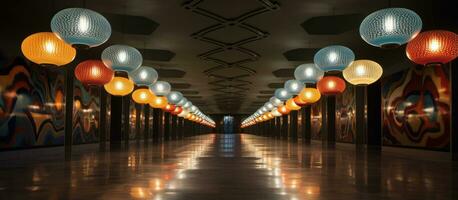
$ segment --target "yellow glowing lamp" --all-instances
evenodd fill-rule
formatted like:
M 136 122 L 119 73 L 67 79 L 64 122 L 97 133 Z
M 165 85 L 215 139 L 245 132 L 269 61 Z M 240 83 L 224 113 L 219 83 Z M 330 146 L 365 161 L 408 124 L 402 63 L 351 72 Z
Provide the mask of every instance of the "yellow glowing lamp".
M 270 111 L 267 115 L 269 119 L 275 118 L 274 117 L 274 116 Z
M 150 106 L 154 108 L 164 109 L 168 104 L 166 97 L 160 96 L 162 97 L 157 96 L 153 96 L 153 97 L 149 103 Z
M 286 108 L 288 108 L 290 110 L 299 110 L 302 108 L 295 103 L 293 98 L 291 98 L 287 100 L 286 104 Z
M 345 69 L 343 71 L 343 76 L 345 80 L 354 85 L 368 85 L 373 83 L 379 79 L 381 78 L 383 71 L 382 67 L 376 62 L 369 60 L 355 60 Z
M 40 32 L 31 35 L 24 39 L 21 45 L 21 49 L 24 56 L 31 61 L 38 64 L 42 65 L 61 66 L 69 63 L 73 61 L 76 55 L 76 50 L 70 45 L 59 39 L 54 33 L 50 32 Z
M 141 104 L 149 104 L 152 100 L 154 97 L 154 95 L 148 87 L 141 87 L 137 89 L 132 93 L 132 98 L 136 103 Z
M 134 85 L 133 81 L 132 81 L 126 77 L 120 76 L 115 76 L 110 82 L 104 85 L 105 90 L 110 94 L 114 96 L 124 96 L 129 94 L 133 91 L 134 87 Z
M 301 100 L 310 104 L 313 103 L 317 102 L 321 97 L 321 94 L 318 89 L 314 88 L 304 88 L 298 95 Z

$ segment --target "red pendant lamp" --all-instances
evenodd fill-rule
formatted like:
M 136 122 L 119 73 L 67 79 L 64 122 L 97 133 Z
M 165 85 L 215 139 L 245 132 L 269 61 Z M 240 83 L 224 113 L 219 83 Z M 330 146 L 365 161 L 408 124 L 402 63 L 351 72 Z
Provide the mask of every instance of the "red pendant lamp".
M 175 110 L 176 106 L 172 104 L 167 104 L 165 108 L 163 109 L 167 112 L 173 112 Z
M 449 62 L 455 59 L 458 55 L 458 35 L 452 32 L 443 30 L 434 30 L 421 33 L 408 43 L 406 49 L 406 54 L 409 59 L 418 64 L 425 65 L 444 64 Z
M 279 107 L 278 110 L 281 114 L 285 115 L 289 114 L 291 110 L 289 109 L 284 105 L 283 105 Z
M 317 82 L 317 88 L 320 92 L 321 94 L 326 95 L 335 95 L 340 94 L 345 90 L 346 86 L 345 81 L 342 79 L 336 76 L 325 76 L 327 77 L 323 77 L 320 81 Z
M 75 69 L 75 75 L 78 80 L 82 83 L 86 85 L 104 85 L 110 82 L 113 78 L 114 74 L 113 70 L 112 70 L 106 66 L 105 65 L 101 60 L 86 60 L 77 65 Z
M 179 114 L 183 111 L 182 107 L 178 106 L 174 107 L 176 108 L 171 112 L 173 115 L 178 115 Z

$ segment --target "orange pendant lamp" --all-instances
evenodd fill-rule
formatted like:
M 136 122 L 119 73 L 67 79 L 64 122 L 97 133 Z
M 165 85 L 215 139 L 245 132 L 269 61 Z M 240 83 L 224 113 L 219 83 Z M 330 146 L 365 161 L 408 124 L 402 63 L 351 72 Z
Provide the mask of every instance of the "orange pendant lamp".
M 418 64 L 425 65 L 425 66 L 437 64 L 444 64 L 449 62 L 455 59 L 458 55 L 458 35 L 452 32 L 443 30 L 434 30 L 420 33 L 412 40 L 407 44 L 406 50 L 406 54 L 409 59 Z
M 154 108 L 164 109 L 168 104 L 166 97 L 160 96 L 162 97 L 156 96 L 155 95 L 149 103 L 150 106 Z
M 48 66 L 61 66 L 69 63 L 73 61 L 76 55 L 76 50 L 70 45 L 59 39 L 54 33 L 50 32 L 40 32 L 31 35 L 24 39 L 21 45 L 21 49 L 24 56 L 31 61 L 37 64 Z
M 165 108 L 163 109 L 167 112 L 173 112 L 175 110 L 176 106 L 172 104 L 167 104 Z
M 346 86 L 345 81 L 342 79 L 338 77 L 334 76 L 325 76 L 327 77 L 323 77 L 317 84 L 317 88 L 321 94 L 326 95 L 335 95 L 340 94 L 345 90 Z
M 282 115 L 286 115 L 290 113 L 291 109 L 290 111 L 285 105 L 283 105 L 279 107 L 278 110 Z
M 309 103 L 309 104 L 317 102 L 321 97 L 321 95 L 319 90 L 315 88 L 304 88 L 299 94 L 297 97 L 298 97 L 303 101 Z
M 293 99 L 294 98 L 289 98 L 291 99 L 288 99 L 285 106 L 290 110 L 299 110 L 302 108 L 296 104 Z
M 300 97 L 301 96 L 297 96 L 293 98 L 294 103 L 299 106 L 303 106 L 307 105 L 307 102 L 302 100 Z
M 150 89 L 146 86 L 139 86 L 139 88 L 135 90 L 132 94 L 132 98 L 134 101 L 135 102 L 139 104 L 149 104 L 155 96 Z
M 125 96 L 129 94 L 133 91 L 134 87 L 134 83 L 128 77 L 126 72 L 115 72 L 115 77 L 108 83 L 104 85 L 105 90 L 110 94 L 114 96 Z
M 86 60 L 77 65 L 75 69 L 75 75 L 78 80 L 82 83 L 86 85 L 104 85 L 108 83 L 112 80 L 114 75 L 114 71 L 107 67 L 102 61 L 98 60 Z
M 174 112 L 170 112 L 174 115 L 177 115 L 181 113 L 183 111 L 182 107 L 178 106 L 176 106 L 174 110 L 172 111 Z

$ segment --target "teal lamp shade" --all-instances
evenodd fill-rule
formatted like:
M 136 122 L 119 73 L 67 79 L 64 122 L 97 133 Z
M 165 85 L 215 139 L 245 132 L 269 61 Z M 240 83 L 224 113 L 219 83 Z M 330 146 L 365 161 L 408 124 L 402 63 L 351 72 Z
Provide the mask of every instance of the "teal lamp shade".
M 164 96 L 168 95 L 171 91 L 171 86 L 168 82 L 162 81 L 157 81 L 157 82 L 151 85 L 150 88 L 153 92 L 155 95 L 160 96 Z
M 51 29 L 56 35 L 67 43 L 74 45 L 79 45 L 91 47 L 95 47 L 100 45 L 104 43 L 108 40 L 111 35 L 112 30 L 110 24 L 106 18 L 100 14 L 96 12 L 89 9 L 81 8 L 68 8 L 60 11 L 54 15 L 51 21 Z
M 406 43 L 415 37 L 422 29 L 422 21 L 419 15 L 411 10 L 403 8 L 386 8 L 374 12 L 367 16 L 362 22 L 359 29 L 362 39 L 371 45 L 384 48 L 394 48 Z
M 182 93 L 175 91 L 170 92 L 167 96 L 167 98 L 168 102 L 175 105 L 179 103 L 183 98 L 183 97 Z
M 292 93 L 291 95 L 285 88 L 280 88 L 275 90 L 275 97 L 282 101 L 285 101 L 292 97 Z
M 188 100 L 184 97 L 175 105 L 179 106 L 183 106 Z
M 191 101 L 187 101 L 182 107 L 185 109 L 190 109 L 192 105 L 193 105 Z
M 132 47 L 125 45 L 112 45 L 103 50 L 101 57 L 106 66 L 110 66 L 115 71 L 119 71 L 132 72 L 139 68 L 142 64 L 143 60 L 141 53 L 136 49 Z
M 299 94 L 300 91 L 304 88 L 304 84 L 301 81 L 297 80 L 289 80 L 285 82 L 284 87 L 291 95 L 295 95 Z
M 141 66 L 130 74 L 130 77 L 134 82 L 137 86 L 148 86 L 156 82 L 158 78 L 158 74 L 156 70 L 154 68 L 146 66 Z
M 294 72 L 294 75 L 295 79 L 300 81 L 304 83 L 315 83 L 321 79 L 324 75 L 324 71 L 323 71 L 313 63 L 310 63 L 306 64 L 302 64 L 297 67 Z
M 283 101 L 282 101 L 276 97 L 274 96 L 270 98 L 269 101 L 271 103 L 275 106 L 277 106 L 275 107 L 279 106 L 283 104 Z
M 325 72 L 334 71 L 341 71 L 345 69 L 355 58 L 355 56 L 352 50 L 347 47 L 339 45 L 333 45 L 321 49 L 315 54 L 314 58 L 314 62 L 319 68 Z

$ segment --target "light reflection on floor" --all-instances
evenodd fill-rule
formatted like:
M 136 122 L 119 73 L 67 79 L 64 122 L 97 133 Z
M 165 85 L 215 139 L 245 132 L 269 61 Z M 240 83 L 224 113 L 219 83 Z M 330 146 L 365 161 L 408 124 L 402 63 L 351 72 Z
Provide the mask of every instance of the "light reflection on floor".
M 218 135 L 210 134 L 146 147 L 131 145 L 128 150 L 109 153 L 93 152 L 89 151 L 75 157 L 74 161 L 67 165 L 58 160 L 51 162 L 36 162 L 23 164 L 0 162 L 0 199 L 151 199 L 155 200 L 170 199 L 260 199 L 264 200 L 275 199 L 289 200 L 312 199 L 456 199 L 457 174 L 456 165 L 450 162 L 432 162 L 398 158 L 373 154 L 357 153 L 353 150 L 327 149 L 318 145 L 304 145 L 249 135 Z

